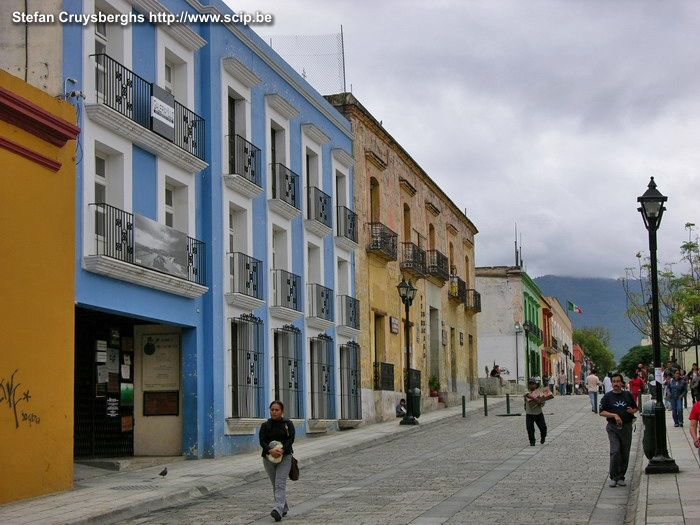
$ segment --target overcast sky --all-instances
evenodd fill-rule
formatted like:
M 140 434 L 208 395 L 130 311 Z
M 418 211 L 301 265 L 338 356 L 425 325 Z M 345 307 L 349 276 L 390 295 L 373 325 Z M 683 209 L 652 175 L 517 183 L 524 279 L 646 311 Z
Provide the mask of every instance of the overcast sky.
M 381 1 L 227 0 L 234 10 L 273 13 L 275 24 L 255 28 L 261 36 L 331 34 L 344 27 L 347 87 L 442 188 L 476 225 L 476 265 L 514 265 L 513 244 L 515 223 L 521 235 L 525 268 L 532 277 L 547 275 L 614 278 L 623 276 L 626 267 L 637 265 L 636 252 L 648 252 L 648 236 L 635 202 L 653 176 L 668 202 L 659 233 L 659 262 L 678 260 L 680 243 L 687 239 L 685 222 L 700 222 L 700 1 L 642 0 L 527 0 Z

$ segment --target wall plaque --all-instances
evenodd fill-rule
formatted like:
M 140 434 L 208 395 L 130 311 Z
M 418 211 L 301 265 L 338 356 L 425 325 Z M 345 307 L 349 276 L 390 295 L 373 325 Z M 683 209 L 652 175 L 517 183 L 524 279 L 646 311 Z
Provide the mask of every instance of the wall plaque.
M 143 415 L 147 416 L 170 415 L 179 416 L 179 391 L 174 391 L 172 392 L 143 392 Z

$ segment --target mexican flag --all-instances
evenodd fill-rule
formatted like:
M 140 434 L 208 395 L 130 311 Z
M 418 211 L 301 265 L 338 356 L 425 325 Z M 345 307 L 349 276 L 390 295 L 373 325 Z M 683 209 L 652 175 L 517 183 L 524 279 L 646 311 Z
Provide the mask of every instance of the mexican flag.
M 567 301 L 567 309 L 568 311 L 572 311 L 579 314 L 582 314 L 582 309 L 576 305 L 569 301 Z

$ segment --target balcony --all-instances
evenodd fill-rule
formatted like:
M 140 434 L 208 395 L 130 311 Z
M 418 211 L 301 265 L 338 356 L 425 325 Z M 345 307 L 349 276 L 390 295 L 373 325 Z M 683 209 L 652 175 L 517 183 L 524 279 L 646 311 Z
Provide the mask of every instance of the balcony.
M 336 246 L 352 253 L 358 247 L 357 238 L 357 215 L 351 210 L 344 206 L 336 206 L 336 218 L 337 230 L 335 240 Z
M 308 305 L 307 324 L 311 327 L 321 330 L 326 330 L 334 325 L 333 305 L 334 301 L 333 290 L 325 287 L 319 284 L 308 284 Z
M 96 91 L 96 103 L 85 103 L 86 113 L 90 119 L 121 135 L 144 149 L 173 163 L 189 172 L 199 172 L 209 165 L 204 161 L 205 147 L 205 123 L 204 119 L 177 102 L 172 95 L 158 86 L 145 80 L 105 54 L 93 54 L 95 65 Z
M 259 149 L 239 135 L 227 135 L 228 147 L 228 171 L 224 175 L 224 179 L 226 186 L 247 197 L 252 198 L 264 192 L 262 186 L 261 153 Z
M 257 309 L 265 303 L 262 293 L 262 262 L 239 252 L 227 253 L 229 260 L 229 287 L 225 295 L 227 303 L 231 305 L 247 309 L 251 311 Z
M 473 289 L 467 289 L 466 292 L 465 311 L 473 313 L 477 313 L 481 312 L 481 298 L 480 293 Z
M 373 254 L 386 261 L 397 261 L 397 255 L 398 235 L 382 223 L 376 222 L 369 223 L 370 235 L 370 239 L 366 251 Z
M 451 275 L 449 278 L 450 281 L 448 293 L 448 298 L 453 301 L 457 303 L 466 303 L 466 283 L 462 279 L 455 275 Z
M 268 200 L 269 207 L 283 217 L 290 220 L 301 214 L 298 191 L 299 187 L 299 176 L 281 163 L 271 165 L 272 173 L 272 198 Z
M 96 203 L 89 206 L 94 210 L 95 232 L 94 253 L 83 257 L 83 265 L 86 270 L 121 280 L 190 298 L 198 297 L 204 294 L 208 289 L 205 284 L 205 243 L 190 237 L 179 231 L 140 215 L 130 213 L 104 203 Z
M 540 328 L 530 321 L 526 321 L 523 323 L 523 327 L 526 333 L 532 335 L 537 340 L 541 343 L 543 334 Z
M 424 277 L 426 273 L 426 252 L 420 248 L 415 244 L 411 242 L 401 242 L 402 259 L 400 265 L 401 271 L 416 278 Z
M 394 365 L 389 363 L 375 362 L 374 365 L 374 390 L 383 390 L 394 391 Z
M 273 295 L 272 304 L 270 310 L 271 315 L 284 321 L 291 322 L 303 316 L 301 308 L 301 277 L 286 271 L 277 269 L 279 270 L 272 270 L 272 287 Z
M 448 280 L 450 275 L 449 270 L 449 264 L 447 256 L 446 256 L 437 250 L 428 250 L 426 253 L 428 279 L 436 285 L 441 286 Z
M 337 295 L 338 307 L 338 311 L 336 331 L 339 335 L 343 335 L 347 337 L 358 337 L 360 334 L 360 305 L 359 300 L 347 295 Z
M 316 187 L 311 186 L 307 188 L 307 218 L 305 221 L 305 229 L 323 238 L 332 233 L 332 204 L 331 197 Z
M 555 352 L 559 351 L 559 343 L 557 338 L 553 336 L 552 335 L 551 342 L 551 346 L 554 351 Z

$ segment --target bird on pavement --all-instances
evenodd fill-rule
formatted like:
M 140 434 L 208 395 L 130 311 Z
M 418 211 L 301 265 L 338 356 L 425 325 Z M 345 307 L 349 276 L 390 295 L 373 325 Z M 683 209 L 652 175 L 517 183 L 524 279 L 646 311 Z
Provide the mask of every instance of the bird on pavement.
M 166 466 L 159 474 L 159 476 L 163 477 L 163 478 L 168 474 L 168 470 Z

